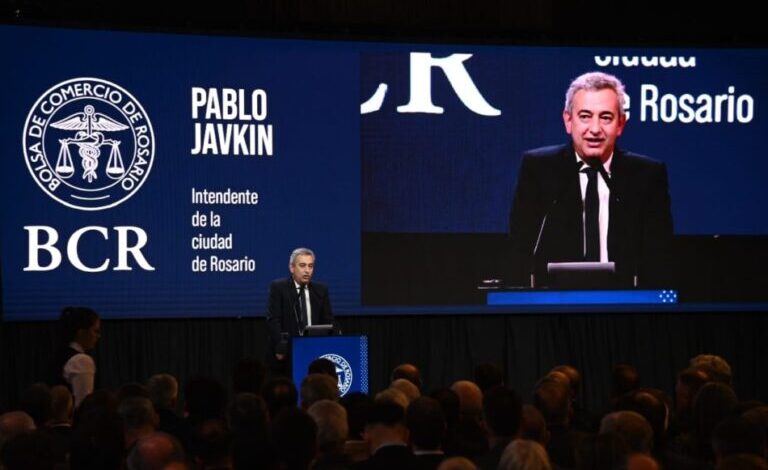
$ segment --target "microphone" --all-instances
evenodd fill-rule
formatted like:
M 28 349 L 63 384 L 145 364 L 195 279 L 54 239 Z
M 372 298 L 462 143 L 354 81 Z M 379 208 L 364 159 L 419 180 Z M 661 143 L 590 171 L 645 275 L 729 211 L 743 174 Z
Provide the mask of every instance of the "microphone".
M 530 278 L 530 288 L 536 288 L 535 273 L 536 259 L 548 218 L 553 212 L 560 200 L 567 186 L 566 181 L 571 177 L 572 173 L 564 172 L 561 176 L 557 186 L 558 190 L 556 195 L 552 200 L 544 214 L 544 215 L 540 224 L 537 236 L 531 255 Z M 581 162 L 575 162 L 578 164 L 574 167 L 578 170 L 581 166 Z
M 554 198 L 544 215 L 540 224 L 536 240 L 532 252 L 530 271 L 530 288 L 537 288 L 535 278 L 536 258 L 539 248 L 543 233 L 548 217 L 558 203 L 558 199 Z

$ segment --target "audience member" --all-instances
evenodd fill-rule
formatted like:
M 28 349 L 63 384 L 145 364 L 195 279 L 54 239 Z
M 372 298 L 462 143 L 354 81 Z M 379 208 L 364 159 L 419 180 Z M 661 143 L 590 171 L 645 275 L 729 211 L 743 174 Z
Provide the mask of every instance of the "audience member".
M 546 447 L 549 441 L 549 434 L 544 417 L 538 409 L 532 405 L 526 403 L 522 408 L 522 417 L 519 435 L 523 439 L 533 440 Z
M 406 379 L 396 379 L 390 384 L 390 388 L 396 389 L 403 393 L 406 397 L 409 404 L 421 396 L 420 390 L 410 381 Z
M 313 470 L 330 470 L 345 469 L 351 467 L 351 460 L 343 453 L 348 436 L 349 430 L 346 410 L 338 402 L 331 400 L 321 400 L 312 404 L 307 411 L 317 426 L 317 458 L 313 466 Z
M 274 451 L 269 441 L 269 412 L 265 401 L 261 396 L 251 393 L 238 393 L 229 406 L 227 414 L 229 428 L 232 432 L 233 444 L 232 454 L 234 467 L 238 469 L 260 468 L 271 468 L 276 464 Z
M 129 453 L 127 457 L 125 466 L 127 470 L 167 470 L 172 464 L 183 465 L 185 462 L 185 455 L 184 450 L 179 441 L 172 436 L 165 433 L 157 432 L 138 440 Z
M 326 374 L 318 373 L 314 373 L 306 376 L 302 381 L 300 389 L 301 407 L 306 410 L 314 403 L 320 400 L 329 400 L 338 401 L 339 397 L 339 392 L 337 380 Z
M 737 416 L 733 416 L 724 419 L 715 427 L 712 433 L 712 447 L 715 458 L 715 463 L 719 462 L 724 458 L 731 455 L 740 454 L 749 454 L 764 458 L 766 455 L 766 434 L 764 429 L 758 424 Z
M 604 417 L 601 423 L 600 430 L 600 434 L 613 433 L 622 437 L 626 443 L 630 452 L 641 453 L 650 455 L 653 448 L 653 431 L 650 425 L 644 417 L 638 413 L 633 411 L 619 411 L 608 414 Z
M 575 461 L 575 468 L 578 470 L 622 470 L 630 452 L 624 439 L 616 433 L 602 433 L 597 435 L 588 435 L 579 442 L 577 449 Z
M 446 431 L 446 421 L 440 404 L 437 400 L 427 397 L 420 397 L 411 402 L 406 412 L 406 425 L 409 431 L 409 439 L 418 467 L 424 470 L 435 469 L 441 462 L 446 457 L 441 445 Z
M 538 383 L 533 395 L 533 405 L 542 413 L 550 434 L 550 440 L 547 449 L 552 463 L 559 466 L 573 468 L 575 464 L 575 454 L 580 441 L 584 437 L 584 433 L 570 428 L 571 405 L 569 388 L 560 382 L 547 377 Z
M 28 387 L 21 396 L 19 407 L 20 411 L 26 412 L 35 422 L 36 428 L 41 429 L 45 428 L 51 418 L 52 411 L 51 406 L 52 399 L 50 389 L 46 383 L 37 383 Z
M 421 390 L 422 388 L 422 383 L 420 371 L 415 365 L 408 363 L 403 363 L 394 368 L 390 376 L 390 382 L 393 382 L 398 379 L 404 379 L 408 380 Z
M 515 391 L 505 386 L 501 385 L 489 390 L 483 395 L 483 419 L 488 439 L 489 451 L 475 460 L 476 465 L 482 470 L 494 470 L 498 467 L 501 457 L 509 443 L 518 436 L 522 414 L 522 401 Z
M 506 446 L 501 457 L 497 468 L 500 470 L 549 470 L 552 468 L 547 454 L 544 448 L 537 442 L 523 439 L 519 439 L 511 442 Z
M 52 436 L 41 429 L 19 434 L 10 439 L 2 448 L 0 455 L 0 467 L 6 470 L 54 470 L 58 468 L 65 468 L 66 462 L 66 455 L 58 452 Z
M 438 466 L 437 470 L 477 470 L 477 468 L 472 461 L 464 457 L 452 457 L 446 459 Z
M 94 391 L 96 380 L 96 368 L 95 361 L 86 352 L 94 348 L 101 336 L 101 324 L 98 314 L 94 311 L 85 307 L 67 307 L 62 310 L 59 320 L 60 340 L 59 349 L 53 357 L 51 373 L 52 385 L 67 385 L 72 391 L 76 407 L 78 407 L 85 397 Z
M 0 451 L 6 442 L 15 436 L 27 432 L 35 431 L 36 427 L 34 421 L 28 414 L 22 411 L 12 411 L 0 415 Z
M 313 419 L 303 410 L 293 407 L 284 407 L 277 414 L 271 424 L 271 431 L 278 463 L 282 468 L 294 470 L 303 470 L 308 469 L 316 454 L 317 447 L 316 443 L 317 427 Z
M 338 380 L 338 375 L 336 371 L 336 365 L 330 360 L 326 358 L 317 358 L 310 363 L 308 367 L 308 374 L 324 374 L 329 376 L 333 378 L 334 380 Z
M 626 466 L 626 470 L 659 470 L 660 467 L 658 462 L 653 458 L 646 454 L 639 453 L 635 453 L 628 456 Z M 674 469 L 678 467 L 668 467 L 671 469 Z
M 131 397 L 123 400 L 118 407 L 118 413 L 122 419 L 125 442 L 125 448 L 128 449 L 138 440 L 154 433 L 159 421 L 158 417 L 151 402 L 148 398 L 140 397 Z
M 480 419 L 482 412 L 483 393 L 479 387 L 473 382 L 464 380 L 454 382 L 450 388 L 458 395 L 459 399 L 461 416 L 473 419 Z
M 298 398 L 298 393 L 295 385 L 287 377 L 276 377 L 266 381 L 263 388 L 262 395 L 267 405 L 271 418 L 276 416 L 279 411 L 284 408 L 297 406 Z
M 723 383 L 729 385 L 732 383 L 732 374 L 731 367 L 725 359 L 717 355 L 709 354 L 701 354 L 691 358 L 689 365 L 692 368 L 701 370 L 707 375 L 710 380 Z
M 176 414 L 176 409 L 178 401 L 179 391 L 178 382 L 174 376 L 164 373 L 156 374 L 149 378 L 146 387 L 159 420 L 157 427 L 157 431 L 168 433 L 180 439 L 184 439 L 186 435 L 186 430 L 184 421 Z
M 218 419 L 208 419 L 196 425 L 191 431 L 190 446 L 190 453 L 196 465 L 196 468 L 200 470 L 223 470 L 232 468 L 232 437 L 226 426 L 225 421 Z
M 384 402 L 388 402 L 396 404 L 405 410 L 408 407 L 409 403 L 408 399 L 404 393 L 397 389 L 392 388 L 388 388 L 376 394 L 374 401 L 376 403 Z
M 484 393 L 495 386 L 504 384 L 504 372 L 499 365 L 488 362 L 486 363 L 481 363 L 474 368 L 474 381 L 482 391 Z
M 50 388 L 51 400 L 51 418 L 48 424 L 48 430 L 54 440 L 54 444 L 58 452 L 67 455 L 69 451 L 71 439 L 73 422 L 74 404 L 72 396 L 68 389 L 62 385 L 58 385 Z
M 610 399 L 615 409 L 615 404 L 618 400 L 621 397 L 627 393 L 639 388 L 640 384 L 639 372 L 635 367 L 627 364 L 618 364 L 613 367 L 612 378 L 612 383 Z
M 408 447 L 408 431 L 406 426 L 404 409 L 397 404 L 387 401 L 382 401 L 374 404 L 369 413 L 364 432 L 365 439 L 368 443 L 371 455 L 369 459 L 360 463 L 358 468 L 362 470 L 380 469 L 381 470 L 390 469 L 407 470 L 416 468 L 416 461 L 411 451 Z

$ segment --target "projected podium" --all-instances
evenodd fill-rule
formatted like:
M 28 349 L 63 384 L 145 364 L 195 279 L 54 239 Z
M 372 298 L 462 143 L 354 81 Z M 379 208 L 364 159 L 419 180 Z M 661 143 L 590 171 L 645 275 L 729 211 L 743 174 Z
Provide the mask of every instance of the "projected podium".
M 340 397 L 352 392 L 368 393 L 368 336 L 301 336 L 292 338 L 291 347 L 291 355 L 292 377 L 294 382 L 298 387 L 306 375 L 309 364 L 317 358 L 326 358 L 336 365 Z

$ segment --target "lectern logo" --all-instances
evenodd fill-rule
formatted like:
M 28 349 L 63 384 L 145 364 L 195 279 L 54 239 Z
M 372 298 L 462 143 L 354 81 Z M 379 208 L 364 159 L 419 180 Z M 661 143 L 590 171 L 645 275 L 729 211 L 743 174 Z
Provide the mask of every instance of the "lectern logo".
M 340 396 L 344 396 L 349 390 L 351 386 L 353 378 L 352 369 L 347 360 L 343 357 L 337 354 L 326 354 L 320 357 L 326 359 L 327 359 L 334 363 L 336 367 L 336 374 L 338 378 L 338 384 Z
M 70 208 L 93 211 L 114 207 L 128 199 L 142 186 L 150 171 L 154 160 L 155 140 L 151 123 L 143 107 L 128 91 L 114 83 L 99 78 L 76 78 L 59 83 L 47 90 L 36 102 L 28 114 L 23 135 L 23 148 L 27 166 L 36 183 L 52 198 Z

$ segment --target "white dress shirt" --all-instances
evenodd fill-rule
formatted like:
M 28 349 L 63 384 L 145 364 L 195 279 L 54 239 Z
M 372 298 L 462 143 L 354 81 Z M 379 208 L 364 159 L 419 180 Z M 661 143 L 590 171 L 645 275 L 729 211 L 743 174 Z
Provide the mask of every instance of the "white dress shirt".
M 304 291 L 304 300 L 306 308 L 307 322 L 306 326 L 312 325 L 312 312 L 309 293 L 308 285 L 306 285 Z M 296 283 L 294 279 L 294 283 L 296 290 L 297 296 L 300 292 L 300 284 Z
M 74 406 L 78 407 L 84 398 L 88 395 L 93 392 L 96 368 L 95 363 L 92 357 L 86 354 L 82 346 L 76 342 L 72 342 L 68 345 L 79 353 L 74 355 L 65 363 L 63 370 L 63 378 L 71 385 L 74 399 Z
M 607 241 L 609 221 L 610 191 L 602 176 L 598 174 L 597 179 L 598 185 L 599 207 L 599 229 L 600 251 L 600 262 L 609 262 Z M 580 171 L 589 166 L 576 154 L 577 163 L 581 161 L 582 165 L 579 169 L 579 173 L 582 203 L 582 207 L 584 207 L 588 177 L 587 173 Z M 611 173 L 611 164 L 613 155 L 612 153 L 603 165 L 609 177 Z M 584 229 L 583 240 L 584 253 L 586 256 L 586 235 Z M 585 228 L 585 214 L 583 210 L 582 214 L 583 226 Z

